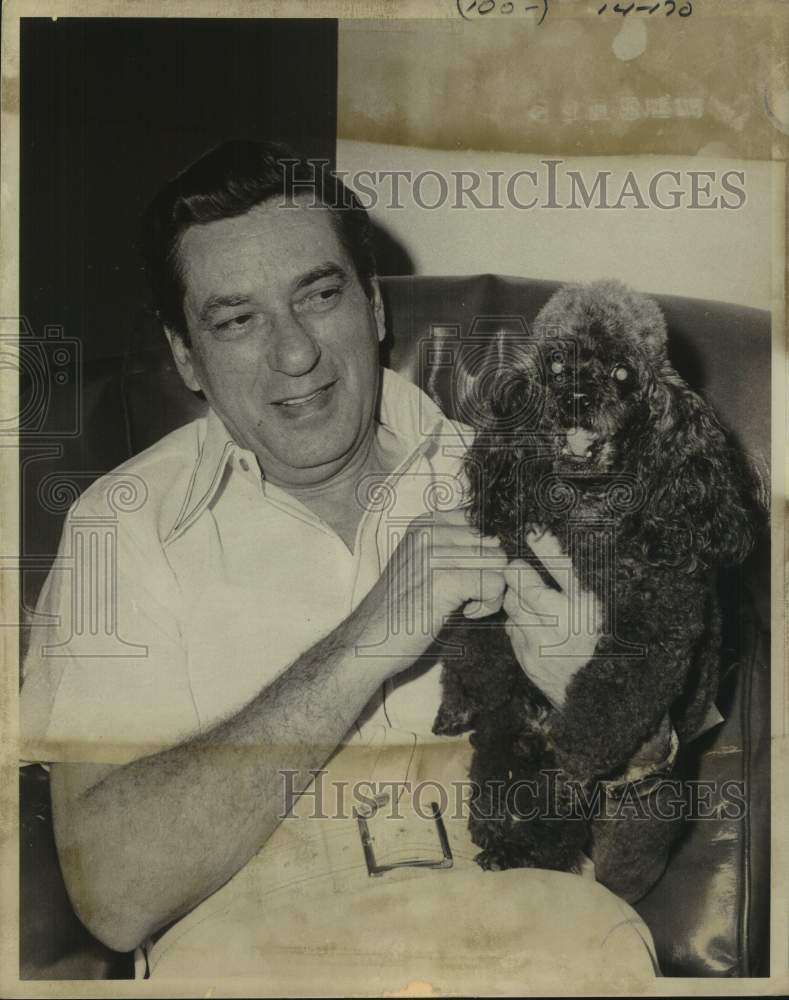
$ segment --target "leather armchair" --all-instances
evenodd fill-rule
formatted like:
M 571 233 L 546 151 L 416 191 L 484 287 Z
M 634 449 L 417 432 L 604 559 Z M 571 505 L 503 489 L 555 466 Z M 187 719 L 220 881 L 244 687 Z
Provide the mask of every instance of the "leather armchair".
M 742 781 L 747 805 L 743 818 L 716 817 L 689 821 L 662 878 L 637 907 L 654 934 L 664 975 L 693 976 L 763 976 L 769 973 L 770 604 L 769 537 L 765 537 L 746 565 L 723 581 L 729 608 L 722 688 L 718 703 L 726 722 L 696 741 L 686 759 L 684 778 L 701 782 Z M 23 505 L 24 599 L 28 614 L 54 553 L 65 508 L 53 503 L 24 502 L 26 497 L 53 496 L 60 479 L 78 493 L 97 477 L 203 411 L 206 404 L 183 387 L 164 344 L 86 365 L 81 380 L 82 432 L 68 439 L 57 432 L 74 406 L 75 385 L 52 388 L 45 426 L 23 443 L 22 472 Z M 667 318 L 672 362 L 690 385 L 703 391 L 744 449 L 765 469 L 770 456 L 770 321 L 766 312 L 727 304 L 656 295 Z M 381 279 L 389 332 L 384 348 L 385 362 L 425 387 L 425 348 L 436 326 L 455 328 L 458 335 L 469 336 L 476 317 L 519 316 L 530 322 L 558 283 L 488 275 L 471 277 L 402 277 Z M 75 926 L 59 876 L 51 834 L 36 834 L 36 822 L 47 824 L 45 778 L 39 768 L 23 768 L 22 819 L 22 967 L 29 978 L 48 978 L 54 969 L 79 968 L 78 976 L 129 975 L 129 965 L 118 964 Z M 450 413 L 449 378 L 435 382 Z M 58 902 L 47 914 L 43 928 L 40 910 L 44 897 Z M 720 802 L 720 791 L 711 791 L 708 813 Z

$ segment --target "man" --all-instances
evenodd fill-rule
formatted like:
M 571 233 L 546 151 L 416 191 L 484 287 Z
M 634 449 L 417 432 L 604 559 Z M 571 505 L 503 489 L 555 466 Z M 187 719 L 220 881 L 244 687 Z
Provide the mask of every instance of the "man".
M 159 313 L 183 382 L 208 400 L 209 416 L 173 433 L 88 489 L 69 513 L 61 550 L 76 545 L 80 527 L 113 510 L 118 520 L 114 622 L 129 655 L 102 656 L 100 645 L 52 626 L 33 635 L 22 702 L 29 757 L 50 761 L 55 829 L 63 872 L 75 910 L 95 936 L 122 952 L 145 944 L 152 975 L 266 975 L 266 992 L 323 988 L 336 993 L 400 987 L 421 975 L 446 990 L 517 989 L 527 968 L 538 983 L 558 970 L 599 972 L 606 965 L 649 976 L 653 969 L 648 932 L 633 911 L 590 877 L 522 870 L 490 874 L 476 868 L 464 821 L 449 823 L 456 864 L 448 872 L 410 866 L 371 881 L 363 864 L 357 820 L 283 819 L 283 796 L 303 792 L 326 761 L 336 783 L 345 778 L 466 777 L 467 740 L 428 742 L 439 696 L 438 668 L 422 661 L 446 617 L 459 609 L 473 619 L 506 608 L 521 665 L 560 711 L 569 681 L 594 651 L 597 636 L 569 634 L 569 591 L 550 591 L 526 564 L 508 563 L 496 540 L 473 533 L 460 510 L 430 510 L 427 484 L 448 484 L 462 501 L 459 460 L 469 439 L 412 385 L 379 367 L 384 320 L 365 213 L 342 185 L 279 146 L 233 141 L 210 152 L 164 188 L 148 212 L 146 253 Z M 53 569 L 38 606 L 64 624 L 72 600 L 67 581 Z M 136 484 L 139 500 L 118 513 L 112 491 L 121 482 Z M 667 750 L 659 738 L 638 763 L 662 764 Z M 549 561 L 559 551 L 550 537 L 533 540 L 537 555 Z M 540 660 L 539 648 L 562 640 L 566 656 Z M 402 844 L 425 837 L 410 813 Z M 547 624 L 534 629 L 535 610 Z

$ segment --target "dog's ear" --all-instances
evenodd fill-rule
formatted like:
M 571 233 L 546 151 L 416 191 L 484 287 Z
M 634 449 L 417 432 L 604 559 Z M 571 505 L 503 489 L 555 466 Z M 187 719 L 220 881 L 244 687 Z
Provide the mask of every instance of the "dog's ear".
M 454 375 L 455 415 L 476 430 L 475 440 L 464 457 L 464 468 L 468 486 L 468 508 L 471 523 L 486 533 L 497 535 L 505 543 L 516 538 L 521 522 L 534 520 L 530 496 L 526 497 L 521 487 L 525 468 L 531 480 L 536 471 L 535 456 L 544 451 L 542 431 L 546 422 L 547 399 L 542 369 L 543 363 L 540 347 L 523 324 L 512 323 L 464 343 Z
M 500 431 L 504 424 L 524 428 L 536 425 L 542 388 L 539 347 L 523 322 L 513 317 L 488 331 L 481 328 L 461 343 L 452 381 L 454 411 L 458 419 L 478 430 L 488 428 L 494 423 Z
M 746 559 L 754 544 L 759 502 L 751 468 L 746 457 L 732 445 L 711 408 L 665 363 L 650 402 L 649 427 L 645 432 L 642 446 L 636 446 L 636 474 L 647 486 L 640 528 L 646 556 L 652 562 L 679 566 L 691 572 L 699 564 L 709 566 L 734 566 Z

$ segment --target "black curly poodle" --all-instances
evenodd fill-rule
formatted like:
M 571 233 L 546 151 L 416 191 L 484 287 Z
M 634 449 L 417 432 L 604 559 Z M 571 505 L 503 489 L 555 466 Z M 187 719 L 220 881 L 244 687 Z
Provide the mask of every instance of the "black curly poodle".
M 465 656 L 443 661 L 443 699 L 433 727 L 437 734 L 471 731 L 473 798 L 470 828 L 483 868 L 529 867 L 575 870 L 589 837 L 588 815 L 578 811 L 578 788 L 595 789 L 598 781 L 621 775 L 638 749 L 670 720 L 681 742 L 696 732 L 717 693 L 721 627 L 716 571 L 742 562 L 754 543 L 755 531 L 749 462 L 732 446 L 710 407 L 684 383 L 668 361 L 666 323 L 656 302 L 612 280 L 560 288 L 539 313 L 530 336 L 500 335 L 482 359 L 459 366 L 458 414 L 473 425 L 477 435 L 464 463 L 471 492 L 469 518 L 484 533 L 498 536 L 509 557 L 530 561 L 549 585 L 557 584 L 525 543 L 529 531 L 549 529 L 570 556 L 581 585 L 599 599 L 604 626 L 591 661 L 572 677 L 562 711 L 554 709 L 518 666 L 499 617 L 479 624 L 452 625 L 451 642 L 465 647 Z M 632 852 L 631 864 L 652 850 L 647 836 Z

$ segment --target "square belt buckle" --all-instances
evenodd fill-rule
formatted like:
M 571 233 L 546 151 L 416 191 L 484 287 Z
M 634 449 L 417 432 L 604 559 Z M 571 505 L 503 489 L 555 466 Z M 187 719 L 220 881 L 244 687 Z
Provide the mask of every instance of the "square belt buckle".
M 453 858 L 445 827 L 438 804 L 431 801 L 430 808 L 435 822 L 437 835 L 442 854 L 442 859 L 411 859 L 385 864 L 377 864 L 373 845 L 374 839 L 369 829 L 366 816 L 356 810 L 356 816 L 366 863 L 369 876 L 379 877 L 388 872 L 399 868 L 410 867 L 445 869 L 453 867 Z M 375 808 L 369 811 L 368 816 L 372 817 L 380 806 L 388 802 L 388 796 L 383 796 L 375 799 Z

